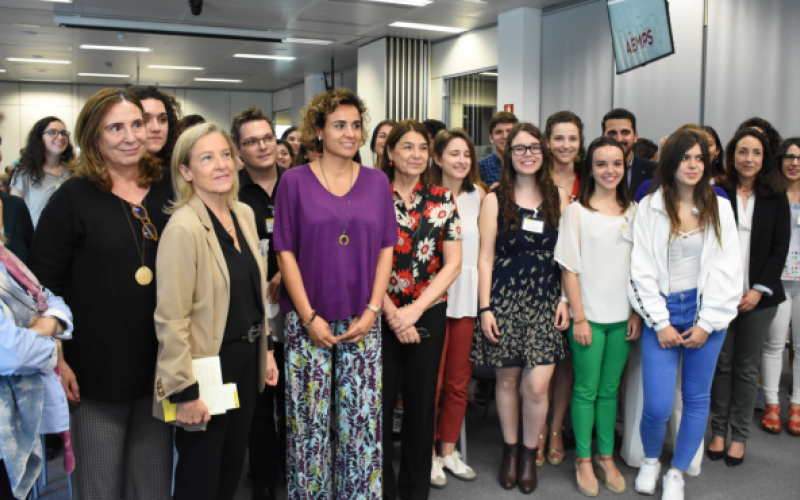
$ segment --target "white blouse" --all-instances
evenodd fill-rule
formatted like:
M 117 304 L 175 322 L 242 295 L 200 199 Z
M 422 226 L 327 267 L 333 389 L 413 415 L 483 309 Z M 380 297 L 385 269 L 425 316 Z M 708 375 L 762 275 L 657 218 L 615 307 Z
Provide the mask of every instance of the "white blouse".
M 631 307 L 628 300 L 627 289 L 631 263 L 632 239 L 632 226 L 637 205 L 633 202 L 623 216 L 608 216 L 587 209 L 578 203 L 573 203 L 567 207 L 561 217 L 559 235 L 555 250 L 555 259 L 561 266 L 577 275 L 580 287 L 582 304 L 586 318 L 593 322 L 604 324 L 615 323 L 628 320 L 631 313 Z
M 735 193 L 737 203 L 738 223 L 738 232 L 740 247 L 740 253 L 742 260 L 743 278 L 743 293 L 747 293 L 751 288 L 749 281 L 749 270 L 750 250 L 752 223 L 755 201 L 754 193 L 748 196 L 746 209 L 743 209 L 743 205 L 741 197 Z
M 456 205 L 462 224 L 462 269 L 460 274 L 447 290 L 448 299 L 446 316 L 450 318 L 477 317 L 478 303 L 478 271 L 477 267 L 480 241 L 478 226 L 478 218 L 480 207 L 480 198 L 477 185 L 471 193 L 464 192 L 456 198 Z

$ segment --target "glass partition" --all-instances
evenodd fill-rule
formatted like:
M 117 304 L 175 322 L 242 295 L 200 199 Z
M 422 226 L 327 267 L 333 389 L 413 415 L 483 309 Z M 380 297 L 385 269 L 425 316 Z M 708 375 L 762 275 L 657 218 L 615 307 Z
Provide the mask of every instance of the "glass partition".
M 489 122 L 491 118 L 497 111 L 497 73 L 493 70 L 470 74 L 444 79 L 444 100 L 443 107 L 444 120 L 448 128 L 459 127 L 465 129 L 474 141 L 478 158 L 482 158 L 491 155 L 492 147 L 489 137 Z

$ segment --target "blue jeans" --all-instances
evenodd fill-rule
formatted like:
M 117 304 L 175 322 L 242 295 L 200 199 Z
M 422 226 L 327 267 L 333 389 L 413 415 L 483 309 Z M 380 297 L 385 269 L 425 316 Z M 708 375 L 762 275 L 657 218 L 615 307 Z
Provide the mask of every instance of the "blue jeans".
M 726 330 L 711 332 L 706 343 L 699 349 L 679 347 L 661 349 L 656 331 L 645 325 L 641 338 L 644 404 L 640 430 L 646 458 L 655 458 L 660 456 L 666 432 L 666 426 L 672 410 L 678 367 L 683 354 L 682 389 L 683 413 L 671 466 L 681 471 L 687 470 L 705 434 L 710 402 L 710 393 L 718 357 L 726 335 Z M 692 327 L 697 310 L 697 293 L 695 289 L 671 294 L 665 298 L 670 317 L 670 323 L 680 334 Z

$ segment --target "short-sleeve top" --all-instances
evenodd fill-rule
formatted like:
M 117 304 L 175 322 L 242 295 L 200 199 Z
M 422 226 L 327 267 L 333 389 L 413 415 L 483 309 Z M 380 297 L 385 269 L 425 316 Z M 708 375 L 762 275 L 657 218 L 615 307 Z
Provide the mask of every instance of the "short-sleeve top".
M 283 175 L 275 196 L 273 243 L 276 252 L 284 251 L 293 253 L 298 265 L 309 302 L 318 315 L 327 321 L 338 321 L 362 314 L 371 296 L 378 259 L 381 249 L 394 246 L 397 240 L 397 230 L 390 186 L 387 176 L 381 171 L 360 166 L 350 193 L 334 197 L 319 181 L 310 166 L 306 164 L 286 171 Z M 285 314 L 295 310 L 284 281 L 281 286 L 280 305 Z M 348 245 L 341 245 L 339 239 L 342 234 L 343 222 L 347 224 L 346 234 L 349 238 Z
M 11 187 L 17 189 L 22 193 L 22 197 L 27 205 L 30 212 L 34 227 L 36 227 L 42 211 L 52 195 L 68 177 L 70 173 L 66 167 L 61 175 L 55 175 L 47 172 L 43 172 L 43 177 L 37 185 L 33 183 L 30 175 L 26 172 L 19 172 L 13 177 Z
M 480 194 L 476 186 L 472 193 L 464 192 L 456 198 L 456 206 L 461 222 L 461 233 L 463 237 L 462 250 L 462 268 L 460 274 L 448 289 L 447 294 L 447 317 L 454 318 L 477 317 L 478 303 L 478 271 L 477 267 L 480 242 L 480 236 L 478 226 L 478 219 L 480 208 Z
M 462 241 L 462 223 L 449 189 L 422 184 L 419 180 L 411 194 L 411 202 L 408 206 L 401 195 L 392 187 L 397 225 L 396 243 L 394 250 L 393 266 L 389 283 L 388 294 L 398 308 L 413 303 L 431 283 L 443 265 L 443 241 Z M 447 292 L 434 303 L 434 305 L 447 301 Z
M 630 317 L 631 309 L 627 294 L 627 286 L 631 263 L 632 239 L 632 225 L 637 205 L 632 203 L 623 216 L 609 216 L 587 209 L 579 203 L 572 203 L 564 211 L 561 218 L 559 236 L 555 249 L 555 260 L 564 268 L 576 274 L 579 280 L 582 304 L 586 318 L 593 322 L 605 324 L 625 321 Z
M 781 277 L 782 280 L 800 280 L 800 204 L 790 204 L 791 216 L 791 235 L 789 251 L 787 255 L 784 268 Z

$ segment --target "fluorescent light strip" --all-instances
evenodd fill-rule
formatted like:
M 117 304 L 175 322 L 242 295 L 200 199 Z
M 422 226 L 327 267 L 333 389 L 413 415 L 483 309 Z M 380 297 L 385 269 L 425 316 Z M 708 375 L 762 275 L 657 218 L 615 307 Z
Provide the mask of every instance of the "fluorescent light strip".
M 229 79 L 207 78 L 195 78 L 194 81 L 203 82 L 213 82 L 234 83 L 242 83 L 242 80 L 234 79 Z
M 143 47 L 136 47 L 114 46 L 92 45 L 85 44 L 80 46 L 81 49 L 92 50 L 119 51 L 142 52 L 150 52 L 153 50 L 151 48 Z
M 391 27 L 414 29 L 432 31 L 436 31 L 454 33 L 461 33 L 467 31 L 467 29 L 443 26 L 423 24 L 412 23 L 402 22 L 396 22 L 389 25 Z
M 496 72 L 483 72 L 479 74 L 481 75 L 488 76 L 498 76 L 498 73 Z
M 201 71 L 205 69 L 202 67 L 180 66 L 156 65 L 148 65 L 148 68 L 153 69 L 167 69 L 178 70 L 197 71 Z
M 242 58 L 263 59 L 272 60 L 291 61 L 296 59 L 295 57 L 283 56 L 264 55 L 254 54 L 234 54 L 233 58 Z
M 72 0 L 41 0 L 45 2 L 56 3 L 72 3 Z
M 411 6 L 419 6 L 419 7 L 428 5 L 434 2 L 431 0 L 369 0 L 367 1 L 378 3 L 382 3 L 402 5 Z
M 97 77 L 120 78 L 130 78 L 130 75 L 126 74 L 114 74 L 92 73 L 78 73 L 77 76 L 88 77 Z
M 0 73 L 5 73 L 8 72 L 4 69 L 0 69 Z
M 311 39 L 295 38 L 286 38 L 282 39 L 282 43 L 295 43 L 306 44 L 325 45 L 329 45 L 335 42 L 329 40 Z
M 70 61 L 60 60 L 41 59 L 34 58 L 6 58 L 7 61 L 12 62 L 26 62 L 30 63 L 53 64 L 59 64 L 68 65 L 72 63 Z
M 61 83 L 71 83 L 71 80 L 59 79 L 49 79 L 27 78 L 18 78 L 19 81 L 34 82 L 38 82 Z

